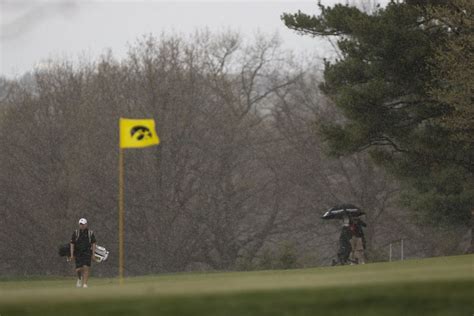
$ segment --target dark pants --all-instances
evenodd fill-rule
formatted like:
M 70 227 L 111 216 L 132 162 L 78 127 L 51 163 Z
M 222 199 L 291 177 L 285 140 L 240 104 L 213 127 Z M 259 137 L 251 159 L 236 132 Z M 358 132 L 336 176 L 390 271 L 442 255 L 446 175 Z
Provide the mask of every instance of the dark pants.
M 84 266 L 86 266 L 90 267 L 91 265 L 91 255 L 89 254 L 77 254 L 75 257 L 75 264 L 76 268 L 80 268 Z

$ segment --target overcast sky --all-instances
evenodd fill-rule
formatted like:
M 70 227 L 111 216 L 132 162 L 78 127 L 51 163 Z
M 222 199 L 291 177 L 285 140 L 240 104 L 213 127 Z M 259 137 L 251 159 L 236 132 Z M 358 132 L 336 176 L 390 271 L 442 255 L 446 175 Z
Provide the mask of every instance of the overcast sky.
M 306 13 L 314 14 L 318 13 L 317 0 L 277 1 L 266 0 L 252 1 L 235 0 L 207 1 L 196 1 L 124 0 L 120 1 L 102 0 L 0 0 L 0 75 L 14 77 L 32 69 L 42 61 L 49 59 L 64 58 L 75 60 L 82 54 L 92 58 L 97 57 L 107 49 L 111 49 L 114 55 L 120 58 L 124 56 L 127 50 L 127 43 L 134 43 L 137 38 L 150 33 L 158 35 L 164 31 L 169 33 L 176 32 L 184 34 L 192 34 L 196 28 L 205 28 L 217 32 L 227 29 L 239 31 L 246 37 L 251 37 L 257 32 L 271 35 L 277 32 L 282 40 L 284 48 L 293 49 L 297 54 L 302 53 L 315 54 L 319 56 L 330 54 L 331 48 L 326 41 L 299 35 L 285 27 L 279 18 L 283 12 L 296 12 L 300 10 Z M 346 1 L 330 0 L 323 0 L 323 4 L 331 4 Z

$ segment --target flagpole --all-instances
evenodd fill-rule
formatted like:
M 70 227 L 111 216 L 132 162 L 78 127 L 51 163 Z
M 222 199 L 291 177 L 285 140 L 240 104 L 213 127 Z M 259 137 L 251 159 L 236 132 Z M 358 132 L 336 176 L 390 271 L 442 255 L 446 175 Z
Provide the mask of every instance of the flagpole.
M 120 146 L 119 151 L 119 219 L 118 217 L 119 225 L 119 284 L 123 286 L 124 278 L 124 165 L 123 150 Z
M 123 286 L 124 280 L 124 216 L 124 187 L 125 183 L 124 176 L 125 170 L 124 163 L 124 148 L 141 148 L 160 144 L 159 138 L 155 130 L 155 123 L 154 119 L 131 119 L 119 118 L 119 160 L 118 165 L 119 173 L 119 202 L 118 213 L 119 255 L 119 284 Z

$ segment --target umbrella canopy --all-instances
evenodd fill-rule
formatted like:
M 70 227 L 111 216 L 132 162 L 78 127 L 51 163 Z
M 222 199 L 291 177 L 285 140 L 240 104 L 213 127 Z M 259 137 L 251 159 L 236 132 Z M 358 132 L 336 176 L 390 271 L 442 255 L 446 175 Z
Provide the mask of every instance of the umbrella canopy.
M 357 217 L 362 215 L 365 214 L 361 209 L 351 204 L 343 204 L 334 207 L 325 212 L 321 218 L 324 219 L 341 219 L 345 216 Z

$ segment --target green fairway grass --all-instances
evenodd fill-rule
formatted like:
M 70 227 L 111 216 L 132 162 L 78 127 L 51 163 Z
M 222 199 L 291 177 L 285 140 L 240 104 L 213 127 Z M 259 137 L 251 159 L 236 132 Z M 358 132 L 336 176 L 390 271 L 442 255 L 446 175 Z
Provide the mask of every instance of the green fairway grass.
M 89 289 L 75 289 L 75 281 L 72 277 L 66 280 L 0 281 L 0 315 L 207 315 L 404 315 L 465 315 L 470 316 L 474 314 L 474 254 L 465 256 L 447 257 L 352 266 L 270 271 L 214 273 L 188 273 L 130 278 L 126 279 L 124 286 L 119 286 L 116 279 L 91 279 Z

